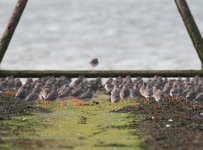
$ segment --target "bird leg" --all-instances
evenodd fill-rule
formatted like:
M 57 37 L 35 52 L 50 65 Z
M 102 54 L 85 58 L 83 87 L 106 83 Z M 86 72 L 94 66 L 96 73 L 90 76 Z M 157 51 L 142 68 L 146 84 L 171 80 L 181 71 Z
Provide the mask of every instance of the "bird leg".
M 157 107 L 159 108 L 161 106 L 159 102 L 157 102 Z
M 144 103 L 147 103 L 148 101 L 148 99 L 146 98 L 144 98 Z
M 124 107 L 124 99 L 121 100 L 122 104 L 122 107 Z
M 139 103 L 135 100 L 133 101 L 134 105 L 135 106 Z
M 80 100 L 75 97 L 73 97 L 72 101 L 73 99 L 73 104 L 76 106 L 80 105 Z
M 52 108 L 55 107 L 55 103 L 53 101 L 52 104 Z
M 127 106 L 127 99 L 125 100 L 126 102 L 126 108 Z
M 188 100 L 184 103 L 187 105 L 191 106 L 192 104 L 192 102 Z
M 65 99 L 63 102 L 64 106 L 67 106 Z
M 117 103 L 115 103 L 115 111 L 117 111 L 118 110 Z
M 193 104 L 190 100 L 189 103 L 190 106 Z
M 77 105 L 77 101 L 76 97 L 73 97 L 72 99 L 73 105 L 77 106 L 75 105 Z
M 145 98 L 144 102 L 148 104 L 149 104 L 149 99 L 147 98 Z
M 45 106 L 45 100 L 42 100 L 43 106 L 44 108 Z
M 180 102 L 181 101 L 180 97 L 177 97 L 175 98 L 177 102 Z
M 85 104 L 84 100 L 81 100 L 81 104 L 80 102 L 82 109 L 83 111 L 84 109 L 84 104 Z
M 76 106 L 80 106 L 81 105 L 80 101 L 81 102 L 78 98 L 75 98 L 75 104 Z
M 72 98 L 72 104 L 75 105 L 76 105 L 75 100 L 76 99 Z
M 61 107 L 63 107 L 63 99 L 61 99 L 60 102 Z
M 45 107 L 48 107 L 48 102 L 49 101 L 45 100 Z
M 61 102 L 61 107 L 62 107 L 66 106 L 65 101 L 63 98 L 60 102 Z
M 169 101 L 173 101 L 174 97 L 172 96 L 170 96 L 169 99 Z
M 90 102 L 88 100 L 87 105 L 87 110 L 89 110 Z
M 172 101 L 173 100 L 173 96 L 168 95 L 170 96 L 168 96 L 168 101 Z
M 113 111 L 115 111 L 115 103 L 114 102 L 112 103 Z
M 92 72 L 95 73 L 95 67 L 92 67 Z

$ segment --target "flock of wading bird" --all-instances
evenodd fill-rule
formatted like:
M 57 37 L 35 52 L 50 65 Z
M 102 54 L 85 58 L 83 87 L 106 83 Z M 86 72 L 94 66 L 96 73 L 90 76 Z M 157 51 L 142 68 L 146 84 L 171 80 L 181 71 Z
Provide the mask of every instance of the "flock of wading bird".
M 185 103 L 186 105 L 190 105 L 198 109 L 203 109 L 203 78 L 196 76 L 193 78 L 163 78 L 159 76 L 155 76 L 149 79 L 144 79 L 140 77 L 134 78 L 127 76 L 124 78 L 120 77 L 114 78 L 109 78 L 102 84 L 102 78 L 98 77 L 94 79 L 86 79 L 83 75 L 73 80 L 70 78 L 63 76 L 57 78 L 50 76 L 34 79 L 30 78 L 26 79 L 25 83 L 23 84 L 20 79 L 13 76 L 10 76 L 5 78 L 0 78 L 0 91 L 2 92 L 9 93 L 9 91 L 15 91 L 15 100 L 23 99 L 27 101 L 34 101 L 42 100 L 44 107 L 48 107 L 48 103 L 52 103 L 53 107 L 56 100 L 60 100 L 61 107 L 67 106 L 66 100 L 72 100 L 73 104 L 83 108 L 87 105 L 97 96 L 99 91 L 105 91 L 104 93 L 108 95 L 111 101 L 113 109 L 117 111 L 117 107 L 121 104 L 126 106 L 128 101 L 131 100 L 131 104 L 137 104 L 141 102 L 148 103 L 152 100 L 158 104 L 154 107 L 160 107 L 166 101 L 175 101 Z

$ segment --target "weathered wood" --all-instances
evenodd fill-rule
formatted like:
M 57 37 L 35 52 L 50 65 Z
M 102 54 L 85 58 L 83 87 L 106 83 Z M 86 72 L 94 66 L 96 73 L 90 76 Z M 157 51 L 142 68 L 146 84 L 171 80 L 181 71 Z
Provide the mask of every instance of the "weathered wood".
M 12 15 L 10 19 L 9 20 L 8 24 L 0 41 L 0 63 L 1 63 L 7 49 L 14 33 L 18 23 L 20 19 L 26 5 L 28 0 L 18 0 Z
M 98 77 L 98 76 L 106 78 L 109 77 L 116 77 L 120 76 L 124 77 L 128 75 L 132 76 L 133 77 L 139 77 L 137 76 L 144 77 L 153 77 L 154 75 L 158 75 L 164 77 L 180 77 L 178 76 L 185 77 L 193 77 L 196 75 L 203 76 L 203 71 L 201 70 L 150 70 L 152 71 L 144 70 L 135 70 L 137 71 L 131 70 L 117 70 L 111 71 L 107 70 L 89 71 L 88 70 L 80 71 L 73 70 L 67 71 L 58 71 L 54 70 L 44 71 L 35 70 L 37 71 L 25 70 L 1 70 L 0 73 L 0 77 L 4 77 L 8 76 L 13 75 L 16 77 L 23 78 L 31 77 L 36 78 L 46 76 L 51 76 L 60 77 L 58 76 L 76 77 L 83 75 L 88 78 Z
M 175 0 L 177 7 L 179 11 L 179 13 L 180 13 L 185 25 L 190 36 L 194 46 L 196 50 L 202 64 L 202 70 L 203 68 L 203 42 L 201 34 L 196 24 L 194 19 L 188 6 L 186 0 Z

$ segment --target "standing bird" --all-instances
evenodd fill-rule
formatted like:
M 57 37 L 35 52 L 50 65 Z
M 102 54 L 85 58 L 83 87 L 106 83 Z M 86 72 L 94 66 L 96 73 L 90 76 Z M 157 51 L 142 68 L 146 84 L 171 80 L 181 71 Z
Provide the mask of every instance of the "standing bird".
M 56 87 L 52 87 L 54 88 L 49 92 L 45 98 L 45 102 L 46 106 L 45 104 L 46 108 L 48 105 L 48 101 L 53 102 L 57 99 L 58 93 Z M 54 103 L 53 104 L 54 106 Z
M 197 95 L 197 94 L 194 89 L 193 87 L 186 95 L 186 102 L 188 105 L 192 105 L 193 100 L 195 100 L 195 99 Z
M 157 106 L 160 107 L 160 101 L 163 100 L 163 92 L 160 88 L 159 85 L 156 85 L 153 91 L 153 96 L 156 102 L 157 102 Z
M 114 85 L 110 82 L 109 82 L 107 83 L 106 83 L 104 87 L 106 91 L 106 93 L 104 94 L 110 95 L 112 90 L 114 89 Z
M 131 100 L 133 100 L 136 106 L 138 100 L 141 100 L 142 96 L 143 97 L 141 93 L 140 92 L 138 85 L 136 85 L 135 88 L 131 87 L 130 88 L 130 96 Z
M 15 79 L 15 89 L 18 90 L 22 85 L 22 81 L 21 83 L 20 79 L 16 78 L 18 79 Z
M 47 107 L 48 104 L 46 100 L 45 99 L 47 96 L 49 92 L 50 94 L 51 88 L 47 86 L 44 86 L 41 91 L 39 95 L 39 99 L 43 101 L 44 102 L 44 106 Z
M 199 108 L 203 108 L 203 92 L 202 92 L 198 94 L 197 95 L 194 101 L 198 106 Z
M 145 100 L 143 100 L 149 104 L 149 100 L 152 96 L 153 94 L 152 85 L 149 83 L 148 83 L 145 90 L 144 89 L 143 95 L 145 98 Z
M 90 64 L 93 68 L 93 72 L 95 68 L 99 63 L 99 62 L 98 58 L 95 58 L 90 61 Z
M 72 99 L 74 105 L 80 105 L 80 102 L 79 97 L 83 94 L 86 89 L 86 87 L 80 87 L 82 86 L 78 87 L 73 90 L 71 95 Z
M 28 101 L 34 101 L 38 100 L 39 96 L 39 95 L 34 89 L 26 98 L 25 100 Z
M 126 102 L 126 106 L 127 104 L 127 100 L 129 96 L 130 98 L 130 91 L 127 85 L 128 84 L 124 84 L 124 85 L 121 90 L 120 92 L 120 96 L 123 103 L 125 99 Z
M 140 92 L 144 97 L 144 92 L 147 86 L 147 83 L 145 82 L 143 82 L 142 86 L 140 88 Z
M 174 84 L 172 88 L 170 90 L 170 95 L 172 98 L 172 100 L 175 100 L 180 97 L 180 93 L 179 89 L 178 89 L 176 84 Z
M 111 99 L 112 105 L 114 109 L 115 110 L 116 110 L 116 106 L 118 102 L 119 102 L 121 98 L 120 97 L 120 90 L 117 85 L 115 85 L 113 90 L 111 92 Z
M 15 96 L 15 99 L 22 99 L 26 98 L 26 97 L 28 93 L 28 91 L 25 86 L 21 86 L 23 87 L 19 88 Z
M 61 99 L 61 107 L 62 107 L 66 106 L 65 99 L 69 99 L 71 96 L 72 92 L 72 88 L 69 87 L 65 89 L 59 94 L 58 93 L 58 98 Z
M 90 87 L 87 91 L 82 94 L 79 98 L 82 102 L 82 107 L 85 105 L 83 104 L 87 102 L 89 106 L 89 102 L 93 99 L 94 93 L 94 92 Z

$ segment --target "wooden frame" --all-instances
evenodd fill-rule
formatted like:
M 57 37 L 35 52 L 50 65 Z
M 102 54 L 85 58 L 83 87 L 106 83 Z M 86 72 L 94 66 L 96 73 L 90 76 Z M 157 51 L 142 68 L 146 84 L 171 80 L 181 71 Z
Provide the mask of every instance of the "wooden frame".
M 113 70 L 115 71 L 109 70 L 102 70 L 92 71 L 84 70 L 86 71 L 74 70 L 65 71 L 53 70 L 38 70 L 34 71 L 30 70 L 0 70 L 0 77 L 4 77 L 8 76 L 13 75 L 17 77 L 34 77 L 51 76 L 55 76 L 57 77 L 62 75 L 70 77 L 77 77 L 83 75 L 87 77 L 95 77 L 99 76 L 104 77 L 114 77 L 121 76 L 123 77 L 127 75 L 134 77 L 140 76 L 141 77 L 151 77 L 155 75 L 159 75 L 165 77 L 176 77 L 180 76 L 187 77 L 192 77 L 196 75 L 198 75 L 203 76 L 203 43 L 201 34 L 197 26 L 188 6 L 186 0 L 175 0 L 175 2 L 183 20 L 187 30 L 190 36 L 197 53 L 201 62 L 202 67 L 201 70 Z M 29 0 L 18 0 L 15 8 L 7 26 L 2 37 L 0 41 L 0 63 L 1 63 L 14 33 L 21 16 L 28 1 Z

